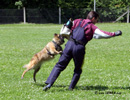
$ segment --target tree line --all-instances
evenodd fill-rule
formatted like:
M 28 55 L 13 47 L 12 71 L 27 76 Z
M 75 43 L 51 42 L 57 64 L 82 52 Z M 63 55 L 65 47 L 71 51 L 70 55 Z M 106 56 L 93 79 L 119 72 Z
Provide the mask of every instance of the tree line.
M 31 18 L 33 17 L 31 16 L 37 15 L 37 17 L 41 16 L 47 18 L 39 18 L 45 20 L 47 20 L 43 22 L 57 23 L 59 17 L 58 14 L 58 8 L 60 7 L 62 11 L 61 12 L 62 22 L 66 22 L 69 18 L 74 18 L 72 19 L 79 18 L 86 18 L 86 14 L 90 11 L 93 10 L 94 6 L 94 0 L 1 0 L 0 5 L 0 9 L 21 9 L 24 7 L 27 9 L 31 9 L 26 11 L 27 13 L 27 17 L 32 17 L 29 19 L 35 20 Z M 100 15 L 99 21 L 102 22 L 110 22 L 114 21 L 123 14 L 127 11 L 127 7 L 130 6 L 130 2 L 127 2 L 130 0 L 95 0 L 96 2 L 96 10 Z M 0 15 L 1 16 L 13 15 L 16 14 L 16 11 L 8 11 L 5 13 L 6 12 L 2 13 L 1 11 L 1 14 L 6 14 L 4 15 Z M 124 16 L 124 17 L 119 20 L 121 21 L 126 21 L 127 17 L 128 16 Z M 32 10 L 33 9 L 37 9 L 36 11 Z M 39 11 L 40 13 L 40 15 L 38 15 L 38 13 Z M 17 19 L 15 18 L 14 18 L 15 20 Z M 38 12 L 37 11 L 38 10 L 39 10 Z M 40 22 L 42 22 L 41 20 Z
M 23 7 L 32 8 L 59 8 L 57 7 L 66 8 L 93 8 L 94 2 L 94 0 L 1 0 L 0 5 L 0 9 L 19 9 Z M 95 0 L 96 2 L 96 8 L 121 8 L 129 6 L 130 4 L 129 0 Z

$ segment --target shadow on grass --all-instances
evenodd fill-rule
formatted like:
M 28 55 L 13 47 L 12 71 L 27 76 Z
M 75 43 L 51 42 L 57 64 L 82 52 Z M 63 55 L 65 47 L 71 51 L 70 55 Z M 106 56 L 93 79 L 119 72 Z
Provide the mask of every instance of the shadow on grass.
M 110 89 L 106 86 L 96 85 L 98 86 L 78 86 L 74 89 L 81 90 L 105 90 Z
M 39 86 L 37 87 L 42 87 L 46 86 L 46 84 L 36 83 L 38 82 L 32 84 Z
M 96 90 L 103 91 L 113 89 L 117 89 L 130 90 L 130 86 L 126 87 L 122 87 L 120 86 L 118 87 L 114 86 L 116 87 L 111 87 L 105 86 L 98 85 L 94 86 L 76 86 L 75 89 L 78 90 Z M 69 86 L 67 85 L 54 85 L 51 87 L 64 88 L 68 90 Z M 40 87 L 42 87 L 46 86 L 46 84 L 34 83 L 34 85 L 36 85 Z
M 99 85 L 95 86 L 76 86 L 75 89 L 80 90 L 107 90 L 109 88 L 106 86 L 102 86 Z M 53 85 L 53 87 L 64 88 L 68 88 L 70 86 L 66 85 Z M 34 83 L 34 85 L 36 85 L 40 87 L 43 87 L 47 84 Z
M 118 87 L 114 87 L 111 89 L 121 89 L 130 90 L 130 86 L 126 87 L 120 87 L 122 86 Z

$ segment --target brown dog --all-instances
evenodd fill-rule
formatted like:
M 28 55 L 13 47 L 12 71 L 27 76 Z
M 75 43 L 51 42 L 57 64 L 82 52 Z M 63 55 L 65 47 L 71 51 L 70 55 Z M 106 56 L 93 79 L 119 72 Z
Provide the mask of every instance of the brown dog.
M 61 54 L 62 52 L 62 47 L 59 45 L 62 45 L 64 42 L 64 38 L 60 35 L 55 33 L 54 36 L 53 40 L 46 45 L 42 50 L 34 55 L 31 60 L 28 64 L 23 66 L 25 68 L 27 68 L 23 73 L 21 78 L 22 80 L 26 72 L 32 69 L 34 69 L 34 71 L 33 78 L 36 83 L 36 77 L 35 79 L 36 74 L 39 70 L 40 69 L 43 62 L 46 61 L 51 60 L 49 59 L 55 58 L 53 57 L 57 54 Z

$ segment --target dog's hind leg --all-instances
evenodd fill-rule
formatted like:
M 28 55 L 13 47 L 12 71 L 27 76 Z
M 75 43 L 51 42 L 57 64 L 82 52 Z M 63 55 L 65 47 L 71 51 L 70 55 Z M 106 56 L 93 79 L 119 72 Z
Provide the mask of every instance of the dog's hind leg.
M 36 83 L 36 79 L 35 76 L 36 78 L 36 73 L 40 70 L 41 66 L 38 66 L 38 68 L 34 70 L 33 77 L 33 78 Z

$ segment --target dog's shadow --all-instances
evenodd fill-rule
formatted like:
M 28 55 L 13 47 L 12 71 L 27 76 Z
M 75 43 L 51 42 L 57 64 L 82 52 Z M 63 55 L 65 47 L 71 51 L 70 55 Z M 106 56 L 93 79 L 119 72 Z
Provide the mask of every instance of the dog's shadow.
M 75 89 L 78 90 L 94 90 L 103 91 L 113 89 L 118 89 L 129 90 L 130 88 L 130 86 L 126 87 L 118 86 L 120 87 L 116 86 L 110 88 L 107 86 L 97 85 L 95 86 L 76 86 Z M 65 88 L 67 91 L 69 86 L 67 85 L 66 85 L 53 85 L 53 87 L 61 88 Z M 46 84 L 34 83 L 36 85 L 40 87 L 42 87 L 46 86 Z
M 36 83 L 38 82 L 34 83 L 33 84 L 39 87 L 43 87 L 47 85 L 46 84 Z

